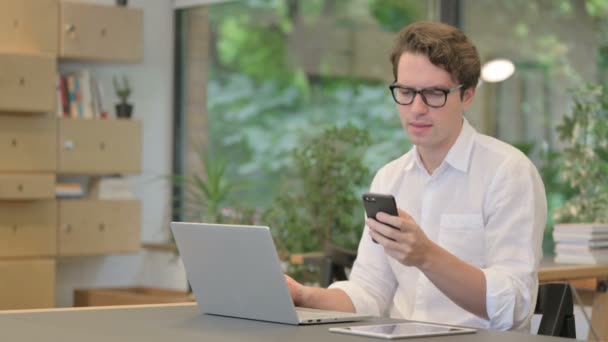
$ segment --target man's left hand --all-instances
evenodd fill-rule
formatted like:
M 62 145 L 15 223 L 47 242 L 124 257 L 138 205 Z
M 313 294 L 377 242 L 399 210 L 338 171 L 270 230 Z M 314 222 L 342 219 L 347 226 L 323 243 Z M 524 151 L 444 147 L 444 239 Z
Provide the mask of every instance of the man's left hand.
M 407 266 L 414 266 L 420 268 L 424 268 L 431 254 L 437 245 L 430 240 L 410 215 L 399 209 L 399 216 L 394 216 L 381 212 L 376 217 L 376 219 L 368 218 L 366 222 L 368 226 L 371 237 L 384 247 L 386 253 L 401 263 Z

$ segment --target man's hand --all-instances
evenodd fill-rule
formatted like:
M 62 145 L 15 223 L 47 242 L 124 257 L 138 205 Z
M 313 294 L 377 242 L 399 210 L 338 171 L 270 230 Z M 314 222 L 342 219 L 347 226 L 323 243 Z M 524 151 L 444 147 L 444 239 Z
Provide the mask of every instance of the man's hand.
M 409 214 L 399 209 L 399 216 L 394 216 L 381 212 L 376 217 L 376 219 L 370 218 L 366 220 L 371 237 L 384 247 L 386 253 L 401 263 L 407 266 L 414 266 L 423 269 L 428 261 L 430 254 L 436 250 L 437 245 L 430 240 Z
M 295 306 L 302 306 L 303 300 L 304 289 L 304 285 L 303 285 L 299 283 L 289 276 L 285 274 L 285 280 L 289 291 Z

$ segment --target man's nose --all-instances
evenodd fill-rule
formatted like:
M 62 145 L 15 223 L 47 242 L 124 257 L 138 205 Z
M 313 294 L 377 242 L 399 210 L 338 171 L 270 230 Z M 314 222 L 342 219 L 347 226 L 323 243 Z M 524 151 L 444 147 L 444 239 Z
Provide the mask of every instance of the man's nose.
M 416 95 L 411 105 L 411 110 L 415 113 L 424 113 L 428 112 L 428 107 L 424 102 L 421 94 L 416 94 Z

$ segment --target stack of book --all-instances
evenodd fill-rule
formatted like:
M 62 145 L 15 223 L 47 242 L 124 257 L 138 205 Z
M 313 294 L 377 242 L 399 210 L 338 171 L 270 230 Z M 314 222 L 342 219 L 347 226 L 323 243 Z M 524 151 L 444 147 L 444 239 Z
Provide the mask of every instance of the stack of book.
M 86 119 L 103 118 L 108 115 L 103 107 L 104 96 L 102 86 L 92 74 L 86 69 L 57 75 L 56 92 L 57 116 L 61 118 L 79 118 Z
M 58 198 L 78 198 L 84 196 L 84 191 L 80 183 L 57 183 L 55 189 L 57 199 Z
M 555 226 L 553 233 L 553 237 L 555 242 L 555 263 L 581 264 L 591 264 L 608 263 L 608 224 L 560 224 Z

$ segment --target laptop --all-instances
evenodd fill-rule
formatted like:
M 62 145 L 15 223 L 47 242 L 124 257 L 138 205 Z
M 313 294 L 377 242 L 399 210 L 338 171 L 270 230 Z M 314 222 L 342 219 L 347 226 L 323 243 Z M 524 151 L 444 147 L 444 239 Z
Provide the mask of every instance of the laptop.
M 171 228 L 191 286 L 201 313 L 297 325 L 355 321 L 362 320 L 370 317 L 355 314 L 295 307 L 287 287 L 276 250 L 268 227 L 235 225 L 172 222 Z

